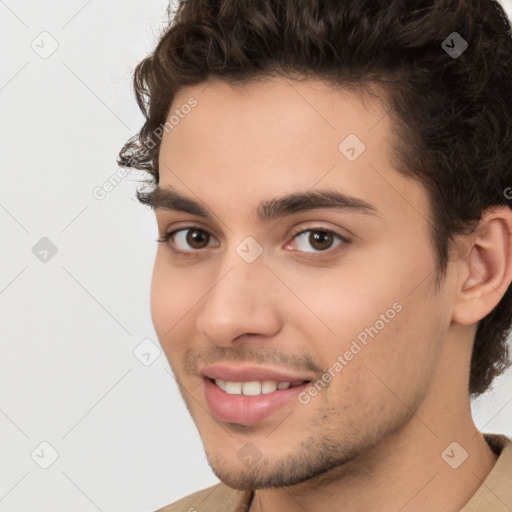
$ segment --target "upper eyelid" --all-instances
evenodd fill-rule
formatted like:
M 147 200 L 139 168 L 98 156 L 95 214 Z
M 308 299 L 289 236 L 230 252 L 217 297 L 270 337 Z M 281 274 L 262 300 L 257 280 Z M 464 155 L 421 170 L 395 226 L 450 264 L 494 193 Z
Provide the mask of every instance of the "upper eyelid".
M 342 241 L 344 242 L 348 242 L 349 238 L 333 229 L 329 228 L 325 226 L 317 225 L 311 226 L 305 226 L 294 228 L 292 230 L 291 237 L 292 240 L 298 236 L 306 232 L 311 231 L 323 231 L 331 233 Z M 192 224 L 188 224 L 183 226 L 174 228 L 170 231 L 165 231 L 164 236 L 171 238 L 179 232 L 184 231 L 196 229 L 208 233 L 208 235 L 214 238 L 219 242 L 215 236 L 210 233 L 209 229 L 205 228 L 200 225 Z M 203 249 L 189 249 L 189 251 L 194 252 L 198 252 Z
M 186 225 L 181 227 L 177 227 L 169 231 L 164 231 L 164 236 L 172 236 L 181 231 L 196 230 L 202 231 L 206 232 L 210 236 L 216 239 L 217 239 L 210 231 L 210 230 L 206 228 L 199 225 Z
M 334 229 L 325 226 L 317 225 L 311 226 L 304 226 L 292 229 L 292 234 L 295 236 L 304 232 L 312 230 L 331 232 L 338 235 L 343 238 L 347 238 L 348 237 L 339 233 Z M 165 230 L 163 235 L 172 234 L 184 230 L 188 230 L 195 229 L 207 232 L 211 236 L 213 236 L 209 229 L 200 225 L 192 224 L 187 224 L 183 226 L 176 227 L 169 231 Z
M 156 210 L 155 214 L 157 225 L 177 224 L 184 223 L 183 227 L 177 227 L 171 231 L 176 231 L 180 229 L 192 228 L 196 227 L 206 231 L 210 234 L 212 234 L 211 230 L 215 230 L 219 227 L 215 221 L 211 226 L 209 219 L 202 219 L 196 220 L 192 218 L 174 222 L 169 222 L 175 215 L 170 216 L 168 211 L 163 210 L 161 211 Z M 320 224 L 320 226 L 314 225 L 313 228 L 321 229 L 333 232 L 345 239 L 354 238 L 358 238 L 358 236 L 346 227 L 341 227 L 336 225 L 336 219 L 333 224 L 337 226 L 333 228 L 327 226 L 322 226 L 323 223 L 332 224 L 334 222 L 327 219 L 321 220 L 310 220 L 297 218 L 297 224 L 302 224 L 311 222 Z M 165 229 L 164 230 L 164 235 L 170 232 Z M 302 212 L 299 212 L 299 217 L 303 217 Z M 305 227 L 304 230 L 313 229 L 309 227 Z
M 331 233 L 343 239 L 348 239 L 348 237 L 339 233 L 334 229 L 323 226 L 315 225 L 314 226 L 300 227 L 302 228 L 293 229 L 292 232 L 293 237 L 297 237 L 295 236 L 305 233 L 303 232 L 314 231 L 323 231 Z

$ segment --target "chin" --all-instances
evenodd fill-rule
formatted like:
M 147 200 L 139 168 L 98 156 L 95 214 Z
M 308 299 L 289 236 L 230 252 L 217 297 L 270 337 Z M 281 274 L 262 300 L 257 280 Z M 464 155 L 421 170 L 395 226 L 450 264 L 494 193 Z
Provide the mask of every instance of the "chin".
M 241 490 L 253 490 L 271 488 L 278 488 L 296 485 L 314 479 L 328 478 L 331 472 L 343 471 L 345 465 L 352 457 L 337 459 L 311 456 L 312 454 L 297 453 L 293 455 L 284 456 L 278 460 L 271 460 L 267 458 L 262 458 L 251 466 L 247 467 L 241 463 L 232 462 L 237 459 L 236 455 L 228 459 L 220 458 L 213 454 L 207 452 L 207 460 L 215 475 L 225 484 L 234 489 Z
M 207 459 L 210 466 L 215 475 L 225 484 L 233 489 L 242 490 L 253 490 L 277 486 L 281 486 L 280 482 L 274 482 L 273 472 L 268 471 L 269 462 L 261 460 L 251 467 L 246 467 L 242 462 L 238 463 L 238 459 L 235 453 L 230 459 L 220 459 L 214 455 L 207 453 Z

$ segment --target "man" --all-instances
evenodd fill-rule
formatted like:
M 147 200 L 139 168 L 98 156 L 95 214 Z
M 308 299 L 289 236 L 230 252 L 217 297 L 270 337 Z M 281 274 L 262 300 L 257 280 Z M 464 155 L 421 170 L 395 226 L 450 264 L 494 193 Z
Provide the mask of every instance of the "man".
M 500 5 L 492 0 L 189 0 L 181 4 L 153 54 L 138 65 L 135 75 L 136 95 L 146 119 L 141 132 L 121 149 L 119 164 L 148 171 L 151 188 L 138 192 L 139 200 L 155 209 L 159 238 L 151 291 L 152 317 L 157 334 L 203 441 L 208 461 L 221 483 L 162 509 L 166 511 L 229 512 L 233 511 L 504 512 L 512 510 L 512 443 L 506 436 L 479 433 L 471 417 L 470 397 L 483 393 L 508 364 L 507 345 L 512 309 L 512 218 L 510 188 L 512 181 L 512 46 L 510 26 Z

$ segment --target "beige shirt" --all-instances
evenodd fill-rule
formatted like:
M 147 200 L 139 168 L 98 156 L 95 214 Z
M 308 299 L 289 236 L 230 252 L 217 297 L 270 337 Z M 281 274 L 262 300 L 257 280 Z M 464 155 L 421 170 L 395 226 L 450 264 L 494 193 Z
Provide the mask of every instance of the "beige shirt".
M 512 440 L 502 435 L 492 434 L 484 434 L 484 437 L 495 453 L 499 456 L 492 470 L 477 491 L 460 512 L 512 512 Z M 190 495 L 156 512 L 247 512 L 253 496 L 253 491 L 238 491 L 230 488 L 222 483 L 213 486 Z

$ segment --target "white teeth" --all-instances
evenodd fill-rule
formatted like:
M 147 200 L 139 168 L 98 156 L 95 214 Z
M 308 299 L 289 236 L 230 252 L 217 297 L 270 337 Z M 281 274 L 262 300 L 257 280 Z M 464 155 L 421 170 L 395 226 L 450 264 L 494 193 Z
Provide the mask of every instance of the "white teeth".
M 276 391 L 277 387 L 277 382 L 273 381 L 264 381 L 262 384 L 261 388 L 262 394 L 265 394 L 270 393 Z
M 286 382 L 266 381 L 261 382 L 257 381 L 243 382 L 231 382 L 220 379 L 215 379 L 215 382 L 218 387 L 229 394 L 233 394 L 250 396 L 254 396 L 271 393 L 277 390 L 285 390 L 291 387 L 291 382 Z
M 226 388 L 225 389 L 226 393 L 231 394 L 236 394 L 240 395 L 242 391 L 242 383 L 240 382 L 227 382 L 227 380 L 225 384 Z
M 261 394 L 262 387 L 260 382 L 256 381 L 251 381 L 253 382 L 244 382 L 242 385 L 242 393 L 245 395 L 251 396 L 255 396 Z
M 224 380 L 220 379 L 215 379 L 215 382 L 219 388 L 220 388 L 224 391 L 226 391 L 226 382 Z

